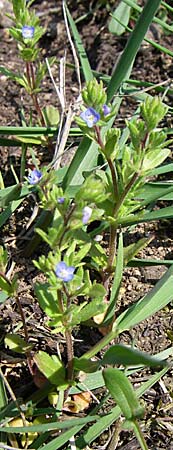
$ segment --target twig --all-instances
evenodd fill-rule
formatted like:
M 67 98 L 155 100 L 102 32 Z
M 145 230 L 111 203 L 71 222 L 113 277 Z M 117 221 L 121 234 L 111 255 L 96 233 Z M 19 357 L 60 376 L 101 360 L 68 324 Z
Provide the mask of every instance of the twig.
M 61 161 L 61 157 L 64 152 L 66 144 L 69 135 L 70 127 L 71 129 L 71 124 L 75 116 L 75 113 L 73 107 L 72 109 L 72 105 L 70 105 L 69 108 L 67 115 L 65 124 L 63 130 L 60 143 L 59 142 L 59 147 L 57 144 L 56 147 L 54 157 L 54 169 L 57 170 L 60 166 Z
M 14 393 L 7 379 L 0 368 L 0 375 L 3 380 L 4 383 L 12 399 L 15 403 L 18 409 L 24 425 L 24 426 L 28 425 L 26 423 L 26 419 L 24 414 L 22 410 Z
M 60 102 L 62 110 L 66 109 L 65 108 L 65 102 L 63 93 L 61 88 L 59 89 L 55 82 L 51 69 L 50 65 L 49 64 L 48 58 L 45 59 L 46 63 L 51 80 L 56 92 Z M 62 62 L 62 59 L 65 63 L 65 55 L 64 57 L 60 59 L 60 68 L 62 64 L 61 60 Z M 62 72 L 62 67 L 60 70 L 60 75 Z
M 66 2 L 67 1 L 63 0 L 62 3 L 63 8 L 64 20 L 66 28 L 67 34 L 72 51 L 77 75 L 79 87 L 79 95 L 81 92 L 81 86 L 80 71 L 80 67 L 76 51 L 75 47 L 72 40 L 68 24 L 66 9 Z
M 107 450 L 115 450 L 117 447 L 119 441 L 119 437 L 121 430 L 122 418 L 120 418 L 116 423 L 113 433 L 111 440 L 107 448 Z

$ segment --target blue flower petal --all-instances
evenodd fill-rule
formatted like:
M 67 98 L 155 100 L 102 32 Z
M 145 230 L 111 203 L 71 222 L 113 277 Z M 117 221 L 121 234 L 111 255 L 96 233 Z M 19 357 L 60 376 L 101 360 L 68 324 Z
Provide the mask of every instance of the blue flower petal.
M 83 212 L 82 221 L 84 225 L 87 224 L 92 214 L 92 208 L 91 208 L 87 206 L 86 205 L 83 209 Z
M 34 35 L 35 29 L 33 26 L 24 25 L 22 28 L 22 37 L 25 39 L 32 39 Z
M 111 108 L 105 104 L 103 106 L 103 112 L 104 116 L 105 116 L 109 114 L 110 114 L 111 110 Z
M 67 266 L 65 262 L 61 261 L 56 265 L 55 270 L 56 276 L 62 280 L 62 281 L 66 282 L 71 281 L 74 277 L 74 275 L 75 267 L 71 266 Z
M 100 115 L 94 108 L 90 107 L 91 108 L 88 108 L 80 114 L 81 119 L 82 118 L 89 128 L 92 128 L 100 119 Z
M 59 204 L 63 204 L 65 200 L 65 198 L 63 197 L 59 197 L 57 200 Z
M 42 172 L 36 169 L 33 169 L 31 173 L 29 174 L 28 178 L 28 182 L 32 185 L 34 185 L 38 183 L 42 177 Z

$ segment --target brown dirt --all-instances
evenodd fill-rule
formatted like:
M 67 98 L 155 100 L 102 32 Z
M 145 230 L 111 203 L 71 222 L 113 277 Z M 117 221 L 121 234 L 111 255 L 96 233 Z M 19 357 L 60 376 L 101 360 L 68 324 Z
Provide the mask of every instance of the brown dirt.
M 41 348 L 54 353 L 56 349 L 57 337 L 51 334 L 45 322 L 45 318 L 34 297 L 33 284 L 41 277 L 33 266 L 32 258 L 25 258 L 23 250 L 26 241 L 21 241 L 20 234 L 30 217 L 34 206 L 34 199 L 28 198 L 12 217 L 2 231 L 2 238 L 8 249 L 9 255 L 9 261 L 15 261 L 15 271 L 18 275 L 20 282 L 19 296 L 28 322 L 28 333 L 36 351 Z M 111 74 L 112 68 L 126 43 L 128 35 L 124 35 L 119 38 L 109 34 L 107 26 L 109 17 L 109 13 L 103 2 L 90 1 L 76 2 L 72 0 L 68 3 L 74 19 L 88 13 L 89 7 L 94 11 L 78 23 L 78 28 L 89 57 L 92 68 L 106 74 Z M 144 396 L 148 409 L 146 414 L 144 428 L 149 448 L 155 450 L 164 449 L 173 450 L 172 438 L 173 434 L 173 425 L 171 430 L 167 423 L 171 424 L 173 419 L 173 409 L 166 411 L 166 407 L 172 400 L 173 386 L 170 371 L 164 378 L 165 393 L 163 386 L 158 383 Z M 118 341 L 130 344 L 134 342 L 137 347 L 151 353 L 156 353 L 169 347 L 171 343 L 168 332 L 172 330 L 173 323 L 172 316 L 172 304 L 129 332 L 121 335 Z M 67 62 L 73 62 L 69 47 L 62 16 L 61 3 L 54 0 L 35 1 L 35 7 L 47 31 L 41 41 L 42 49 L 42 57 L 56 55 L 58 60 L 64 53 L 64 48 L 67 48 Z M 148 45 L 140 51 L 136 59 L 133 71 L 132 78 L 159 83 L 164 81 L 172 76 L 172 59 Z M 119 307 L 120 311 L 149 291 L 166 269 L 165 265 L 141 270 L 137 268 L 127 268 L 124 273 L 123 283 Z M 21 125 L 20 111 L 23 106 L 27 117 L 31 102 L 20 87 L 16 88 L 16 84 L 8 81 L 6 77 L 0 75 L 0 125 Z M 173 259 L 173 237 L 171 229 L 171 222 L 160 225 L 141 226 L 132 231 L 126 240 L 131 242 L 143 236 L 149 231 L 155 236 L 147 249 L 141 253 L 141 257 L 168 259 Z M 24 358 L 18 358 L 1 344 L 2 352 L 2 366 L 10 381 L 17 396 L 27 396 L 33 389 L 33 384 Z M 5 27 L 10 23 L 4 16 L 4 11 L 0 16 L 0 33 L 1 43 L 0 64 L 12 70 L 20 71 L 22 64 L 17 55 L 16 46 Z M 0 307 L 1 320 L 0 325 L 2 333 L 14 332 L 21 321 L 15 302 L 10 299 Z M 6 186 L 12 184 L 14 180 L 10 170 L 10 161 L 13 157 L 14 167 L 18 171 L 20 159 L 20 148 L 0 148 L 0 164 Z M 40 96 L 41 107 L 50 104 L 58 105 L 50 79 L 47 77 L 43 84 Z M 132 98 L 128 97 L 123 102 L 117 125 L 122 126 L 125 118 L 130 117 L 136 105 Z M 118 445 L 119 450 L 138 450 L 138 445 L 131 433 L 123 432 Z M 87 339 L 88 330 L 83 330 L 80 335 L 81 343 L 81 353 L 87 350 L 100 336 L 96 330 L 91 330 L 89 343 Z M 76 94 L 75 76 L 70 69 L 67 69 L 66 80 L 68 101 Z M 172 36 L 162 34 L 158 41 L 163 45 L 172 50 Z M 97 449 L 102 448 L 107 438 L 105 435 L 89 448 Z M 38 153 L 38 157 L 42 162 L 49 161 L 49 155 L 42 149 Z M 60 348 L 65 354 L 64 340 L 60 337 Z M 57 67 L 53 72 L 56 79 L 58 75 Z M 39 254 L 45 249 L 40 247 Z M 172 99 L 166 98 L 169 104 Z M 27 387 L 21 389 L 21 384 Z M 8 2 L 4 1 L 5 8 Z M 78 338 L 77 332 L 75 338 Z

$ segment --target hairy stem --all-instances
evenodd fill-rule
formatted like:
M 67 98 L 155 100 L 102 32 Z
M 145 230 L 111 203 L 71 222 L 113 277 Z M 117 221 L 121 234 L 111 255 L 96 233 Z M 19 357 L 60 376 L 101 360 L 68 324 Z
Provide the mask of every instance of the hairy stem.
M 76 207 L 76 206 L 74 203 L 71 207 L 71 208 L 67 214 L 64 218 L 64 229 L 60 238 L 59 244 L 59 248 L 61 248 L 62 242 L 64 238 L 65 235 L 69 229 L 68 223 Z
M 111 173 L 112 180 L 114 192 L 115 201 L 118 201 L 118 184 L 116 168 L 115 167 L 112 160 L 109 157 L 107 160 Z
M 116 226 L 111 225 L 110 228 L 109 246 L 109 253 L 108 266 L 108 270 L 111 269 L 113 264 L 116 251 L 116 244 L 117 238 L 116 240 L 117 234 L 117 228 L 114 227 Z
M 125 199 L 125 198 L 139 176 L 139 173 L 138 172 L 134 173 L 134 174 L 129 182 L 126 186 L 115 207 L 114 212 L 114 217 L 116 218 L 118 214 L 118 212 Z
M 106 159 L 111 172 L 113 186 L 115 199 L 116 201 L 118 198 L 118 187 L 117 176 L 116 169 L 111 159 L 106 157 L 105 152 L 104 155 Z M 95 128 L 96 135 L 97 141 L 98 144 L 103 151 L 103 153 L 105 148 L 101 135 L 100 127 L 98 126 L 93 127 Z
M 66 328 L 68 324 L 67 324 L 66 320 L 63 320 L 63 324 L 66 329 L 65 331 L 65 335 L 67 352 L 67 377 L 68 381 L 72 381 L 73 377 L 73 360 L 74 354 L 72 338 L 71 330 Z M 65 310 L 62 299 L 62 295 L 60 291 L 58 289 L 58 305 L 60 310 L 62 314 L 66 311 Z M 63 290 L 66 296 L 67 300 L 67 305 L 66 309 L 67 311 L 71 304 L 71 301 L 70 296 L 66 287 L 64 283 L 63 285 Z
M 41 122 L 42 127 L 46 126 L 43 114 L 40 107 L 37 94 L 34 93 L 35 85 L 35 77 L 33 63 L 29 61 L 27 62 L 26 63 L 26 74 L 28 82 L 30 89 L 30 95 L 32 99 L 36 110 Z
M 24 333 L 25 337 L 25 340 L 28 344 L 29 338 L 26 322 L 25 317 L 25 316 L 21 303 L 17 295 L 16 294 L 15 300 L 20 314 L 23 326 Z
M 72 381 L 73 377 L 73 359 L 74 355 L 73 346 L 71 330 L 66 330 L 65 333 L 66 342 L 67 350 L 67 375 L 68 381 Z

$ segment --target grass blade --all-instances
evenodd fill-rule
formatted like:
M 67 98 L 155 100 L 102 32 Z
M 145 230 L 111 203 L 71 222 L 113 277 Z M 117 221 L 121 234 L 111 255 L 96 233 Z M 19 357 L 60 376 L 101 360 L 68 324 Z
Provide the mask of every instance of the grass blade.
M 154 17 L 153 20 L 153 22 L 158 24 L 166 30 L 170 32 L 173 32 L 173 26 L 172 26 L 168 24 L 164 21 L 156 17 Z M 142 8 L 138 5 L 137 5 L 135 1 L 131 0 L 122 0 L 127 6 L 131 7 L 135 10 L 140 13 L 142 12 Z
M 81 437 L 77 438 L 76 443 L 76 450 L 79 450 L 86 449 L 86 446 L 89 445 L 99 436 L 110 426 L 118 419 L 121 413 L 120 407 L 116 406 L 110 410 L 109 414 L 102 416 L 95 424 L 90 426 L 90 427 Z M 140 397 L 158 381 L 169 369 L 168 366 L 152 376 L 149 380 L 143 383 L 142 384 L 136 391 L 137 397 Z
M 78 32 L 77 28 L 74 21 L 66 4 L 65 3 L 65 7 L 68 19 L 73 35 L 76 47 L 78 51 L 79 56 L 83 72 L 85 79 L 85 81 L 88 81 L 92 79 L 93 78 L 93 74 L 90 66 L 89 61 L 80 36 Z
M 124 33 L 125 30 L 127 25 L 128 25 L 130 17 L 131 8 L 130 6 L 126 6 L 123 1 L 121 1 L 114 11 L 108 27 L 110 32 L 119 36 Z M 124 27 L 119 23 L 116 22 L 117 17 L 121 22 L 123 20 Z
M 119 334 L 126 330 L 128 330 L 139 323 L 144 320 L 148 317 L 154 315 L 158 311 L 166 306 L 170 302 L 173 300 L 173 292 L 172 288 L 173 280 L 173 266 L 171 266 L 166 273 L 158 282 L 150 292 L 136 303 L 130 307 L 118 317 L 117 322 L 117 331 Z
M 130 37 L 123 53 L 121 57 L 113 74 L 107 89 L 108 101 L 110 101 L 119 88 L 122 82 L 126 76 L 127 72 L 135 57 L 149 26 L 152 21 L 155 14 L 162 0 L 152 0 L 152 2 L 148 0 L 144 7 L 143 11 L 140 16 L 135 27 L 135 28 Z

